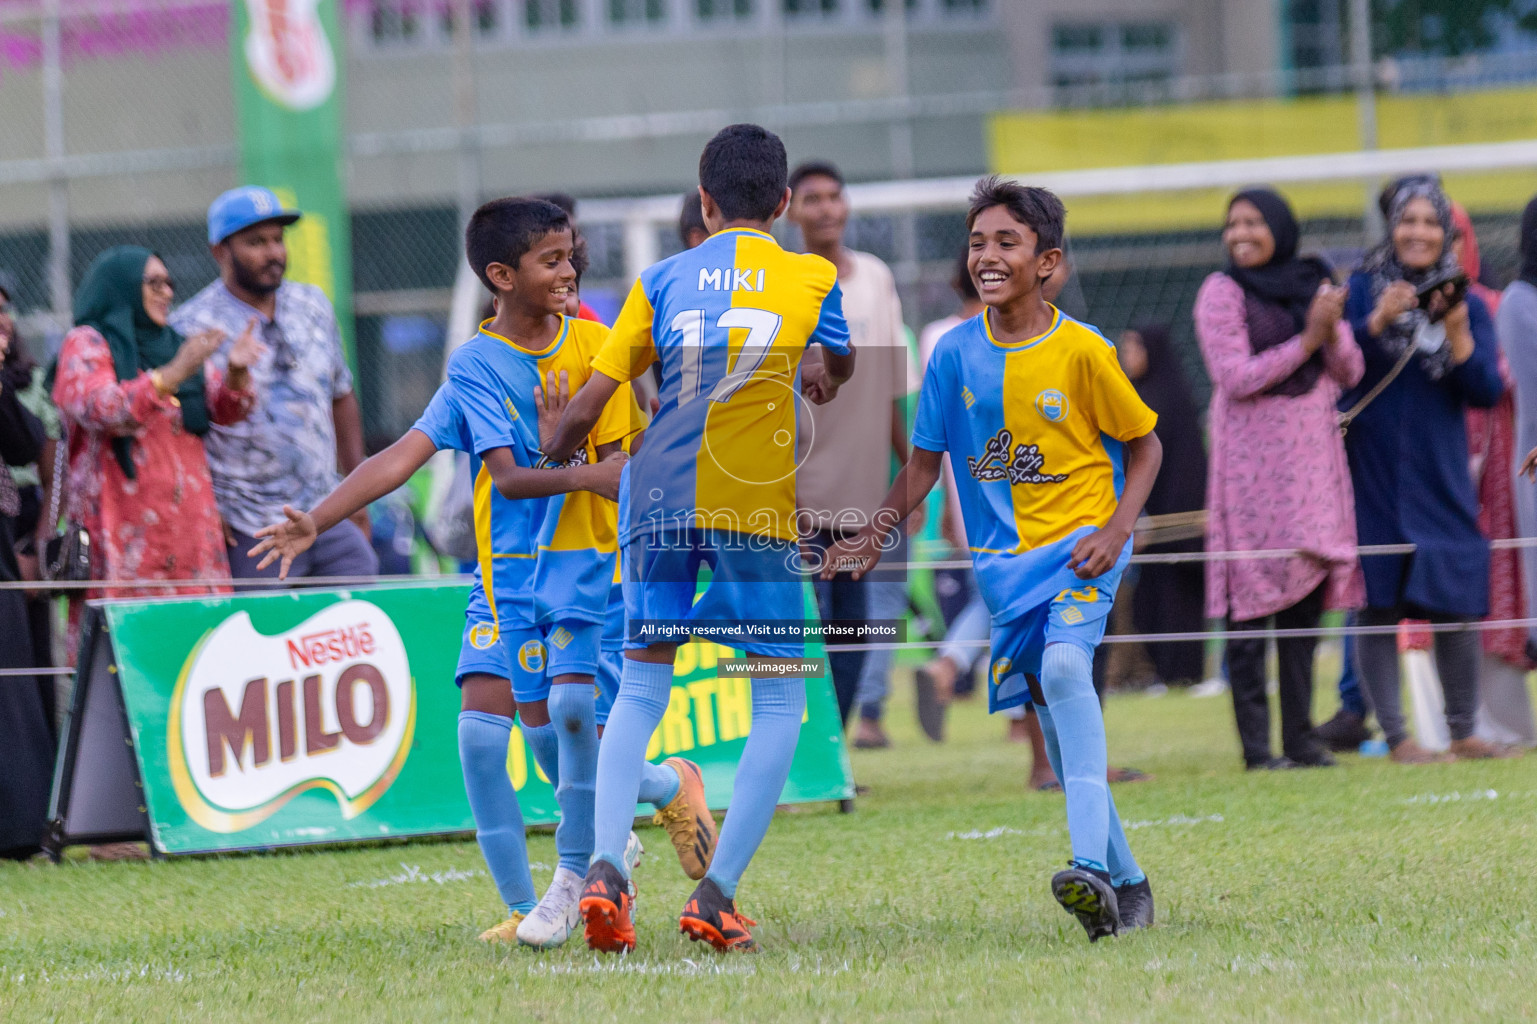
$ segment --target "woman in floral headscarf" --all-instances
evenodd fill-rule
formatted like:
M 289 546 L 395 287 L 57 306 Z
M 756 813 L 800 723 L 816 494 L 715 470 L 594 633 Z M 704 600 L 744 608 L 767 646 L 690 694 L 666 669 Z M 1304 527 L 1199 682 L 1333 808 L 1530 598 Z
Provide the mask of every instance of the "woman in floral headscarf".
M 1421 288 L 1457 272 L 1451 203 L 1434 180 L 1408 182 L 1392 199 L 1388 238 L 1370 252 L 1349 283 L 1346 313 L 1365 357 L 1366 375 L 1340 402 L 1348 411 L 1377 391 L 1348 427 L 1346 450 L 1354 485 L 1359 542 L 1364 545 L 1414 544 L 1413 554 L 1363 557 L 1368 604 L 1357 620 L 1367 626 L 1391 626 L 1408 617 L 1440 623 L 1471 622 L 1488 614 L 1490 550 L 1478 526 L 1478 501 L 1468 466 L 1467 407 L 1493 407 L 1503 393 L 1493 321 L 1483 301 L 1449 283 L 1421 300 Z M 1474 736 L 1481 648 L 1477 631 L 1436 632 L 1435 648 L 1453 754 L 1462 757 L 1493 757 L 1500 750 Z M 1359 637 L 1356 658 L 1365 690 L 1396 762 L 1415 763 L 1444 759 L 1423 749 L 1408 735 L 1401 707 L 1397 638 L 1387 633 Z

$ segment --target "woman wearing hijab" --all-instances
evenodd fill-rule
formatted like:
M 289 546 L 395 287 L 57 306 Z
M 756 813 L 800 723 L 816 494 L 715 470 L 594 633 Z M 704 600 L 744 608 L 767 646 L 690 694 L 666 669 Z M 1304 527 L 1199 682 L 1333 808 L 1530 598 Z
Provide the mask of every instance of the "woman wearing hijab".
M 1361 545 L 1414 544 L 1413 554 L 1371 556 L 1362 560 L 1368 602 L 1357 621 L 1364 626 L 1393 626 L 1407 617 L 1439 623 L 1471 622 L 1488 614 L 1490 549 L 1479 529 L 1477 497 L 1469 468 L 1465 411 L 1470 407 L 1493 408 L 1503 392 L 1493 322 L 1483 301 L 1448 285 L 1420 297 L 1421 288 L 1457 272 L 1451 204 L 1436 182 L 1426 180 L 1409 182 L 1395 193 L 1390 208 L 1388 237 L 1368 253 L 1361 268 L 1350 278 L 1346 312 L 1366 358 L 1366 374 L 1340 405 L 1349 411 L 1371 398 L 1350 424 L 1345 443 L 1356 495 L 1357 525 Z M 1500 749 L 1474 736 L 1481 640 L 1475 631 L 1436 632 L 1434 644 L 1454 756 L 1477 758 L 1497 755 Z M 1396 637 L 1386 634 L 1358 636 L 1356 650 L 1359 678 L 1396 762 L 1411 764 L 1448 759 L 1423 749 L 1409 736 L 1401 709 L 1399 659 Z
M 161 259 L 142 247 L 122 246 L 104 251 L 90 265 L 74 299 L 75 327 L 64 339 L 56 367 L 53 395 L 66 431 L 68 450 L 68 518 L 87 528 L 93 580 L 229 579 L 223 532 L 214 499 L 202 438 L 211 423 L 232 424 L 244 418 L 256 402 L 247 370 L 265 348 L 248 332 L 230 347 L 227 375 L 206 362 L 224 340 L 218 332 L 205 332 L 186 339 L 167 325 L 175 287 Z M 162 596 L 229 592 L 227 587 L 212 585 L 199 588 L 115 587 L 85 596 Z M 77 649 L 80 599 L 70 607 L 70 651 Z
M 1209 422 L 1211 449 L 1208 489 L 1207 551 L 1295 550 L 1291 556 L 1211 561 L 1207 567 L 1207 615 L 1227 619 L 1233 629 L 1316 627 L 1322 612 L 1359 604 L 1351 488 L 1334 409 L 1340 390 L 1356 384 L 1362 373 L 1362 356 L 1342 315 L 1345 291 L 1333 285 L 1327 265 L 1316 259 L 1297 257 L 1300 229 L 1286 201 L 1272 190 L 1250 188 L 1230 200 L 1223 238 L 1230 263 L 1203 283 L 1195 308 L 1196 332 L 1213 386 Z M 1309 733 L 1315 638 L 1295 637 L 1277 640 L 1283 757 L 1271 757 L 1265 678 L 1265 640 L 1236 638 L 1227 644 L 1228 672 L 1245 763 L 1249 769 L 1332 765 L 1333 759 Z
M 1490 541 L 1518 537 L 1513 468 L 1516 457 L 1515 420 L 1515 384 L 1508 361 L 1502 353 L 1498 362 L 1504 391 L 1493 409 L 1469 408 L 1466 417 L 1470 449 L 1469 456 L 1477 493 L 1480 531 Z M 1537 739 L 1525 676 L 1534 666 L 1527 652 L 1527 631 L 1521 628 L 1485 629 L 1481 634 L 1483 654 L 1480 670 L 1480 709 L 1478 734 L 1492 741 L 1533 746 Z M 1527 609 L 1520 550 L 1506 548 L 1490 551 L 1489 618 L 1495 620 L 1524 619 Z M 1471 218 L 1461 204 L 1453 203 L 1454 254 L 1471 281 L 1469 292 L 1479 298 L 1495 318 L 1498 337 L 1500 294 L 1479 281 L 1481 269 L 1480 251 Z
M 1166 326 L 1150 325 L 1123 332 L 1116 346 L 1118 358 L 1143 401 L 1158 414 L 1159 436 L 1164 446 L 1164 463 L 1144 510 L 1149 517 L 1198 513 L 1206 507 L 1207 461 L 1197 407 Z M 1199 561 L 1170 564 L 1150 563 L 1140 567 L 1132 602 L 1132 618 L 1138 633 L 1200 632 L 1204 627 L 1204 568 Z M 1146 649 L 1160 683 L 1198 683 L 1204 675 L 1204 645 L 1199 641 L 1151 643 Z M 1200 536 L 1191 539 L 1152 544 L 1143 549 L 1144 553 L 1198 552 L 1203 548 Z
M 46 830 L 46 813 L 51 781 L 54 746 L 50 679 L 22 676 L 0 679 L 0 747 L 6 754 L 5 780 L 0 785 L 0 859 L 25 859 L 38 851 Z M 18 375 L 0 372 L 0 583 L 14 584 L 23 579 L 16 551 L 18 517 L 23 503 L 9 467 L 35 463 L 43 448 L 44 427 L 19 401 Z M 0 669 L 29 669 L 37 665 L 24 594 L 17 589 L 0 589 Z M 0 366 L 4 365 L 13 336 L 0 333 Z

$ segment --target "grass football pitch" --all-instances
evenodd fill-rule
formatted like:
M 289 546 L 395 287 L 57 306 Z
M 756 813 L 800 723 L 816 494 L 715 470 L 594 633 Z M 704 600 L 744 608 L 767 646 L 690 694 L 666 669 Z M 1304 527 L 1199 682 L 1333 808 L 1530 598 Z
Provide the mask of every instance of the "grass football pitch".
M 1026 748 L 1001 742 L 1004 723 L 973 703 L 956 707 L 949 744 L 929 745 L 912 728 L 908 687 L 899 685 L 891 719 L 896 748 L 853 754 L 856 778 L 870 789 L 850 816 L 823 805 L 782 812 L 740 890 L 742 910 L 759 920 L 760 955 L 721 957 L 677 934 L 676 912 L 690 889 L 661 831 L 646 828 L 636 955 L 601 959 L 577 941 L 550 953 L 481 945 L 474 936 L 502 915 L 473 841 L 161 862 L 0 865 L 0 1020 L 229 1020 L 862 1021 L 1511 1021 L 1537 1014 L 1537 759 L 1410 768 L 1347 756 L 1338 769 L 1246 774 L 1239 769 L 1228 698 L 1114 696 L 1107 710 L 1113 761 L 1156 773 L 1155 781 L 1114 788 L 1134 849 L 1155 885 L 1157 927 L 1092 945 L 1049 895 L 1048 878 L 1069 856 L 1061 796 L 1025 792 Z M 531 840 L 539 886 L 549 881 L 554 841 L 545 833 Z

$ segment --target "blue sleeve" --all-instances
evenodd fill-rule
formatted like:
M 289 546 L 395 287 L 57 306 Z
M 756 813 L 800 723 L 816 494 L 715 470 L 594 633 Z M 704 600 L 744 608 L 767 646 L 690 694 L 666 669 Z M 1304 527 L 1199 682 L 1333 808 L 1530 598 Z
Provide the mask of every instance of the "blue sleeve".
M 914 428 L 911 439 L 913 446 L 930 451 L 940 452 L 948 450 L 942 401 L 945 385 L 940 378 L 946 375 L 947 362 L 941 349 L 936 348 L 924 375 L 916 411 Z
M 1484 302 L 1478 296 L 1469 294 L 1466 299 L 1469 316 L 1469 327 L 1474 340 L 1474 352 L 1464 363 L 1453 368 L 1446 376 L 1446 382 L 1456 388 L 1468 404 L 1476 407 L 1489 408 L 1497 404 L 1504 391 L 1504 384 L 1498 368 L 1498 346 L 1494 322 Z
M 445 383 L 439 389 L 413 428 L 425 434 L 438 450 L 464 450 L 463 425 L 454 402 L 451 384 Z
M 1365 372 L 1362 380 L 1351 393 L 1365 390 L 1391 368 L 1396 361 L 1396 356 L 1389 356 L 1379 343 L 1375 335 L 1370 334 L 1367 325 L 1375 305 L 1372 294 L 1369 275 L 1361 272 L 1353 273 L 1347 283 L 1348 291 L 1344 315 L 1350 324 L 1356 341 L 1362 351 L 1365 364 Z
M 817 326 L 808 340 L 808 344 L 820 344 L 839 355 L 847 354 L 850 350 L 851 339 L 849 329 L 842 308 L 842 291 L 836 280 L 822 302 Z
M 479 455 L 494 448 L 505 447 L 517 450 L 517 439 L 511 418 L 504 405 L 500 390 L 483 379 L 483 374 L 490 372 L 478 363 L 468 360 L 451 361 L 448 384 L 452 389 L 468 440 L 473 446 L 473 454 Z

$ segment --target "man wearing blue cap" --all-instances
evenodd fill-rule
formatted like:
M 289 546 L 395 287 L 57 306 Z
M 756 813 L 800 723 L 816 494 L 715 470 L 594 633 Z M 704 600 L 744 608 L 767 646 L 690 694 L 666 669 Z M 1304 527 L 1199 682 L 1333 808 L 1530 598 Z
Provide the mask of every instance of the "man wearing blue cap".
M 302 216 L 298 211 L 285 209 L 272 190 L 244 186 L 221 194 L 208 209 L 208 241 L 221 276 L 173 313 L 172 326 L 187 335 L 213 327 L 232 339 L 254 329 L 268 350 L 250 370 L 259 404 L 245 421 L 230 427 L 213 426 L 205 440 L 215 494 L 225 523 L 230 567 L 234 578 L 276 577 L 276 565 L 261 573 L 246 554 L 256 543 L 255 530 L 283 518 L 283 505 L 310 509 L 364 458 L 360 414 L 332 305 L 318 287 L 284 280 L 287 263 L 284 229 Z M 374 576 L 379 563 L 367 537 L 367 511 L 329 531 L 289 569 L 289 577 Z

